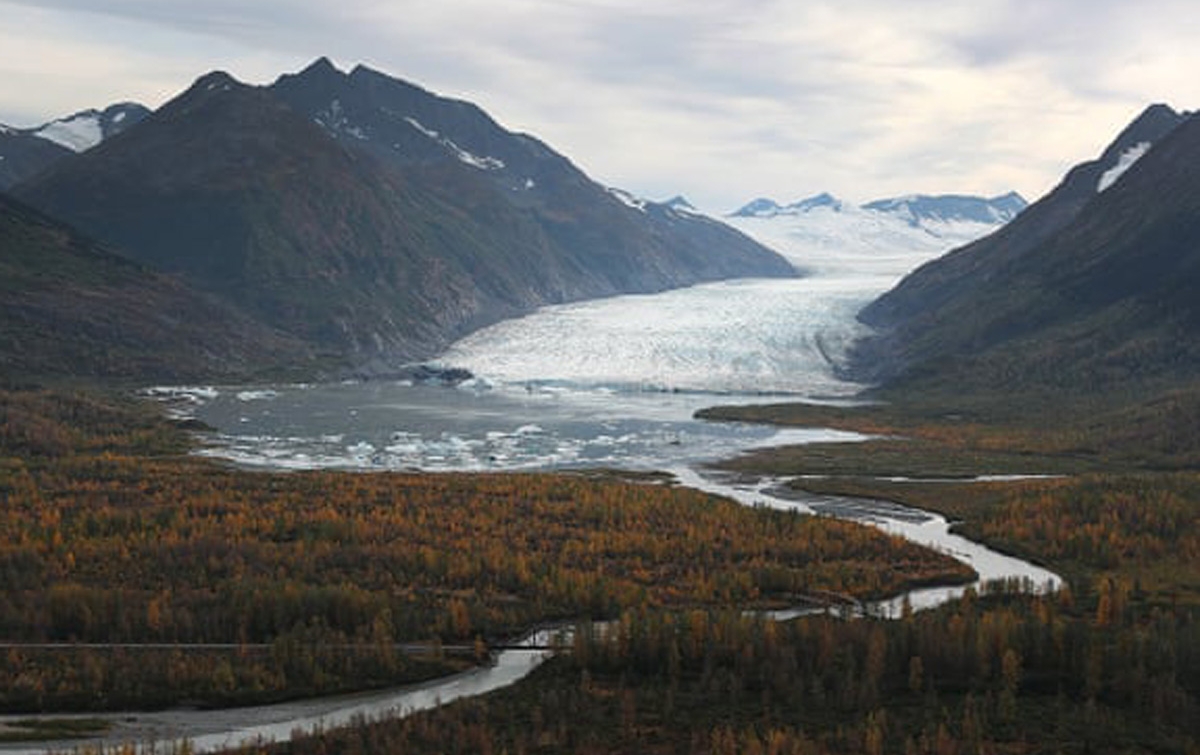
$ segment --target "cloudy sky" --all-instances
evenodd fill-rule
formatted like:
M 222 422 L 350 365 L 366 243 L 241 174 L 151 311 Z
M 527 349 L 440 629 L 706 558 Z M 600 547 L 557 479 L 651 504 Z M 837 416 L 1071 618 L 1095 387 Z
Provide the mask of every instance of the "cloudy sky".
M 1188 111 L 1200 105 L 1200 13 L 1193 0 L 534 0 L 185 0 L 0 0 L 0 122 L 26 127 L 88 107 L 132 99 L 156 108 L 206 71 L 221 68 L 250 83 L 265 83 L 324 54 L 346 70 L 359 62 L 446 95 L 475 101 L 508 128 L 537 134 L 601 181 L 655 199 L 682 192 L 705 210 L 725 212 L 759 195 L 789 201 L 827 190 L 854 202 L 912 192 L 996 194 L 1015 188 L 1032 200 L 1047 191 L 1070 165 L 1093 156 L 1148 103 L 1162 101 Z

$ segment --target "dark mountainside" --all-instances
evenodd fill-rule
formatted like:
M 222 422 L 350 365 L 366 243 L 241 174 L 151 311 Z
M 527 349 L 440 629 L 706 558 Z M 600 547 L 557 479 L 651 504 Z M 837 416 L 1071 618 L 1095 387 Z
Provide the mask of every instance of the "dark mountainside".
M 136 103 L 121 103 L 107 107 L 104 111 L 87 110 L 35 128 L 21 129 L 0 125 L 0 190 L 5 190 L 40 173 L 59 161 L 75 154 L 75 150 L 47 137 L 48 130 L 57 125 L 83 121 L 94 121 L 100 139 L 107 139 L 135 125 L 151 113 L 148 109 Z
M 985 285 L 986 273 L 974 273 L 1024 256 L 1035 250 L 1040 243 L 1068 225 L 1097 193 L 1097 187 L 1104 172 L 1116 164 L 1121 154 L 1141 142 L 1156 142 L 1181 123 L 1184 117 L 1165 105 L 1153 105 L 1145 111 L 1126 128 L 1098 159 L 1074 167 L 1056 188 L 1022 212 L 1019 217 L 994 234 L 950 253 L 921 267 L 905 278 L 897 287 L 874 302 L 863 311 L 861 319 L 868 324 L 893 327 L 937 308 L 951 298 L 969 296 L 974 289 Z
M 790 276 L 796 273 L 780 258 L 726 225 L 693 214 L 674 210 L 666 203 L 641 202 L 596 184 L 569 161 L 532 136 L 507 132 L 474 104 L 436 96 L 416 86 L 359 65 L 346 75 L 321 58 L 300 74 L 282 76 L 270 90 L 351 150 L 368 154 L 418 180 L 426 190 L 438 192 L 448 204 L 468 204 L 468 212 L 479 208 L 536 224 L 543 258 L 528 272 L 548 277 L 540 286 L 554 302 L 627 292 L 650 292 L 712 280 L 751 275 Z
M 25 179 L 30 178 L 56 162 L 73 154 L 71 150 L 63 146 L 24 131 L 10 131 L 0 129 L 0 156 L 4 156 L 0 163 L 0 190 L 6 189 Z
M 136 127 L 15 187 L 16 195 L 47 213 L 66 220 L 121 252 L 230 301 L 265 324 L 302 338 L 327 356 L 369 372 L 386 372 L 409 360 L 427 357 L 468 331 L 544 304 L 629 292 L 648 292 L 728 277 L 795 275 L 786 261 L 724 225 L 651 204 L 636 210 L 588 179 L 565 159 L 530 137 L 505 132 L 474 105 L 444 99 L 362 67 L 344 75 L 322 59 L 298 75 L 283 77 L 271 87 L 247 86 L 222 73 L 209 74 Z
M 862 312 L 860 318 L 882 332 L 859 346 L 854 363 L 859 375 L 898 387 L 961 392 L 1033 389 L 1065 394 L 1111 393 L 1134 388 L 1168 388 L 1194 378 L 1200 365 L 1200 176 L 1193 168 L 1200 160 L 1200 120 L 1179 115 L 1165 106 L 1152 106 L 1127 129 L 1099 160 L 1077 166 L 1056 189 L 998 232 L 922 267 Z M 1146 141 L 1155 145 L 1104 192 L 1097 191 L 1101 178 L 1127 150 Z
M 304 346 L 187 289 L 178 282 L 104 250 L 85 237 L 0 193 L 0 340 L 0 378 L 17 382 L 48 375 L 71 375 L 93 378 L 179 379 L 201 375 L 245 377 L 253 375 L 245 367 L 304 363 L 309 357 Z

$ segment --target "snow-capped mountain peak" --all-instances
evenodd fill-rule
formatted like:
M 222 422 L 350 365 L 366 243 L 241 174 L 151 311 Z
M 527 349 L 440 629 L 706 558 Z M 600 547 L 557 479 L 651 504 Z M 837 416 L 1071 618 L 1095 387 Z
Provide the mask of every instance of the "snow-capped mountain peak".
M 6 129 L 4 133 L 25 133 L 51 142 L 77 153 L 90 149 L 105 139 L 133 125 L 149 114 L 149 110 L 137 103 L 119 103 L 102 110 L 88 109 L 30 129 Z
M 807 212 L 821 208 L 826 208 L 833 211 L 838 212 L 844 209 L 844 203 L 832 195 L 826 192 L 825 192 L 803 199 L 788 206 L 783 210 L 791 212 Z
M 670 209 L 679 212 L 698 214 L 699 212 L 691 202 L 681 195 L 677 195 L 660 204 Z
M 823 192 L 784 206 L 769 198 L 759 198 L 752 201 L 733 213 L 730 217 L 763 218 L 773 217 L 779 215 L 797 215 L 823 209 L 839 212 L 845 209 L 845 204 L 840 200 L 827 192 Z
M 857 206 L 842 201 L 827 192 L 784 206 L 765 198 L 754 200 L 726 218 L 730 224 L 779 251 L 800 268 L 828 270 L 837 269 L 848 259 L 863 255 L 878 257 L 881 261 L 898 257 L 922 260 L 931 258 L 993 232 L 1018 214 L 1026 205 L 1025 200 L 1014 192 L 989 199 L 958 195 L 932 196 L 916 194 L 880 200 Z
M 641 212 L 646 212 L 648 201 L 625 190 L 614 187 L 605 187 L 607 192 L 618 201 L 631 209 Z
M 1112 186 L 1159 141 L 1191 116 L 1186 112 L 1178 112 L 1166 104 L 1155 104 L 1148 107 L 1124 129 L 1106 149 L 1097 160 L 1079 166 L 1067 176 L 1066 183 L 1076 180 L 1079 197 L 1086 199 L 1095 194 L 1102 193 Z
M 0 189 L 8 188 L 42 171 L 61 159 L 92 148 L 101 142 L 137 124 L 151 112 L 139 104 L 126 102 L 109 106 L 103 110 L 89 109 L 31 128 L 22 128 L 0 125 Z
M 103 137 L 99 112 L 95 110 L 87 110 L 62 119 L 53 121 L 34 131 L 35 135 L 76 152 L 82 152 L 93 147 L 101 142 Z
M 742 217 L 746 218 L 761 217 L 771 217 L 779 213 L 783 209 L 780 205 L 772 199 L 766 198 L 758 198 L 748 203 L 730 215 L 732 217 Z
M 930 223 L 964 223 L 1001 224 L 1009 221 L 1028 205 L 1018 193 L 1011 192 L 1001 196 L 990 198 L 960 195 L 911 195 L 874 201 L 863 205 L 863 209 L 896 215 L 915 227 Z

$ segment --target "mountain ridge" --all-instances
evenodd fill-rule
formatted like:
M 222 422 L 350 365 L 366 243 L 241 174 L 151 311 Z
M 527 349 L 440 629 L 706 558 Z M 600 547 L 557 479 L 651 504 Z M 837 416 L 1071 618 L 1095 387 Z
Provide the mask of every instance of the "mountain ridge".
M 472 329 L 549 304 L 621 293 L 645 293 L 727 277 L 797 275 L 787 261 L 726 225 L 655 203 L 622 201 L 534 137 L 507 132 L 476 105 L 448 99 L 359 65 L 348 75 L 320 59 L 299 73 L 281 76 L 272 86 L 245 85 L 223 71 L 210 72 L 128 132 L 59 163 L 13 189 L 20 199 L 70 222 L 129 257 L 172 273 L 327 354 L 339 354 L 355 371 L 386 372 L 407 361 L 428 357 Z
M 0 190 L 4 190 L 41 172 L 60 160 L 87 149 L 130 128 L 145 118 L 151 112 L 145 107 L 135 102 L 124 102 L 111 105 L 102 110 L 88 109 L 30 128 L 17 128 L 0 123 Z
M 1200 160 L 1200 120 L 1154 104 L 1133 121 L 1097 159 L 1075 166 L 1052 192 L 998 232 L 921 267 L 862 311 L 859 318 L 880 332 L 855 349 L 855 374 L 890 386 L 951 385 L 1001 393 L 1021 387 L 1060 393 L 1120 392 L 1144 384 L 1162 388 L 1194 378 L 1200 366 L 1200 310 L 1193 293 L 1200 284 L 1200 182 L 1186 167 Z M 1152 143 L 1107 186 L 1101 180 L 1134 145 Z
M 893 324 L 915 317 L 922 311 L 936 309 L 944 304 L 953 296 L 965 296 L 948 283 L 957 280 L 960 286 L 982 285 L 985 276 L 979 271 L 988 259 L 1017 260 L 1034 251 L 1040 244 L 1071 223 L 1096 194 L 1100 178 L 1119 161 L 1119 155 L 1138 142 L 1159 140 L 1182 122 L 1183 116 L 1167 106 L 1156 104 L 1148 107 L 1127 126 L 1097 158 L 1075 165 L 1051 192 L 1023 211 L 1018 222 L 1009 223 L 987 242 L 986 253 L 977 252 L 975 244 L 965 246 L 916 270 L 891 291 L 870 304 L 859 316 L 864 323 L 877 327 Z M 882 377 L 887 371 L 869 370 Z
M 1017 191 L 1010 192 L 990 198 L 970 195 L 952 194 L 935 195 L 915 194 L 875 200 L 858 205 L 856 209 L 904 217 L 910 225 L 919 226 L 924 221 L 951 222 L 1005 223 L 1013 218 L 1029 205 Z M 827 208 L 837 211 L 853 206 L 827 192 L 823 192 L 783 206 L 773 199 L 762 197 L 753 200 L 727 216 L 733 218 L 773 217 L 779 215 L 800 215 L 818 208 Z

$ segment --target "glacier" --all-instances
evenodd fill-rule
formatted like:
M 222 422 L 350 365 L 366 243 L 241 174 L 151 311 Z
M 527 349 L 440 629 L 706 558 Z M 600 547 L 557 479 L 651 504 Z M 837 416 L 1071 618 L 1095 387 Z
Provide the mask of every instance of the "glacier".
M 927 221 L 918 228 L 901 218 L 828 202 L 796 214 L 728 219 L 731 224 L 785 255 L 806 276 L 794 279 L 734 280 L 649 295 L 624 296 L 551 307 L 483 329 L 452 345 L 438 360 L 439 366 L 467 368 L 475 377 L 455 387 L 415 384 L 402 380 L 309 385 L 240 386 L 182 392 L 176 400 L 163 388 L 157 394 L 221 431 L 204 453 L 251 466 L 296 469 L 322 468 L 463 471 L 599 467 L 660 470 L 725 458 L 755 447 L 819 441 L 855 442 L 863 436 L 826 430 L 801 430 L 693 420 L 696 410 L 719 403 L 758 403 L 783 400 L 852 403 L 863 387 L 841 377 L 838 367 L 851 343 L 866 330 L 854 317 L 859 309 L 916 266 L 999 226 L 977 223 Z
M 773 394 L 819 400 L 851 397 L 864 387 L 840 378 L 839 367 L 850 345 L 867 330 L 854 319 L 858 310 L 918 265 L 998 228 L 996 223 L 926 221 L 917 227 L 896 216 L 837 203 L 818 203 L 799 213 L 727 218 L 726 222 L 782 254 L 807 276 L 789 280 L 734 280 L 644 296 L 626 296 L 544 308 L 529 316 L 502 322 L 473 334 L 453 345 L 439 360 L 443 366 L 463 367 L 495 386 L 522 388 L 552 386 L 573 390 L 612 390 L 624 392 L 692 392 L 750 396 Z

